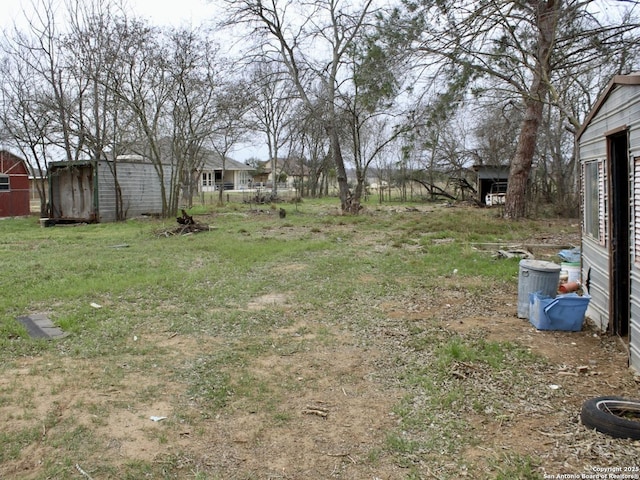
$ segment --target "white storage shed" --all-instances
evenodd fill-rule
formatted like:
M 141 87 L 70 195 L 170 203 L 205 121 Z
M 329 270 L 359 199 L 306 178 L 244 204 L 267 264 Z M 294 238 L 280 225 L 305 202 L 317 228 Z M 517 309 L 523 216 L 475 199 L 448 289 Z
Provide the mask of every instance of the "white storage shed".
M 601 330 L 620 337 L 628 345 L 630 366 L 640 372 L 640 73 L 616 76 L 612 79 L 590 112 L 576 137 L 577 147 L 581 170 L 581 205 L 582 217 L 581 266 L 582 281 L 591 297 L 587 317 Z

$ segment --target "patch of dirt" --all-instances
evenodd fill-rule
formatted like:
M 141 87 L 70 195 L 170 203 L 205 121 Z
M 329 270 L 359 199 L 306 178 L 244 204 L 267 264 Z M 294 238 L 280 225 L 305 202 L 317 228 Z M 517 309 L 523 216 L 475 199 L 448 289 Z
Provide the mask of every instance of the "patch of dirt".
M 529 380 L 531 396 L 509 404 L 508 411 L 489 420 L 486 415 L 463 414 L 470 425 L 470 430 L 481 439 L 479 447 L 469 447 L 463 457 L 479 471 L 487 471 L 487 478 L 494 478 L 496 468 L 486 462 L 514 452 L 534 459 L 539 469 L 551 478 L 572 478 L 558 476 L 587 474 L 594 468 L 612 468 L 624 465 L 636 468 L 640 463 L 640 441 L 614 439 L 588 430 L 581 425 L 579 417 L 582 403 L 590 397 L 609 395 L 640 399 L 640 377 L 628 368 L 627 340 L 598 334 L 587 325 L 582 332 L 538 331 L 528 321 L 517 317 L 517 293 L 504 292 L 492 298 L 475 298 L 460 290 L 444 288 L 438 295 L 403 305 L 382 304 L 390 319 L 409 320 L 422 327 L 425 317 L 436 318 L 436 325 L 462 336 L 478 336 L 492 342 L 510 342 L 524 347 L 532 354 L 544 360 L 544 367 L 533 366 Z M 476 389 L 489 391 L 509 387 L 500 385 L 500 378 L 479 364 L 459 362 L 450 372 L 454 381 L 474 383 Z M 391 326 L 385 332 L 387 337 L 407 335 Z
M 398 426 L 393 410 L 404 392 L 380 387 L 378 366 L 388 361 L 382 357 L 388 348 L 362 347 L 356 338 L 342 331 L 339 343 L 323 349 L 313 336 L 297 333 L 306 331 L 304 323 L 274 332 L 274 340 L 283 336 L 300 343 L 298 349 L 260 357 L 250 372 L 263 383 L 281 386 L 287 393 L 277 405 L 264 405 L 264 409 L 239 407 L 210 419 L 197 419 L 192 425 L 175 419 L 175 399 L 183 394 L 183 386 L 163 379 L 159 385 L 152 372 L 130 371 L 125 358 L 119 367 L 124 377 L 112 385 L 101 385 L 101 367 L 97 362 L 70 360 L 57 370 L 48 370 L 45 358 L 23 359 L 16 368 L 2 373 L 0 389 L 17 388 L 29 393 L 36 407 L 26 419 L 23 405 L 1 405 L 0 410 L 4 431 L 17 430 L 36 419 L 42 434 L 23 451 L 18 460 L 0 464 L 0 478 L 35 478 L 43 459 L 53 454 L 45 438 L 56 429 L 82 426 L 104 441 L 102 456 L 115 466 L 132 460 L 184 465 L 184 471 L 214 471 L 226 478 L 280 478 L 301 479 L 342 478 L 405 478 L 406 469 L 383 453 L 387 433 Z M 476 434 L 484 439 L 483 444 L 464 452 L 469 464 L 480 464 L 507 449 L 539 459 L 548 474 L 577 473 L 586 465 L 604 466 L 602 458 L 591 451 L 603 442 L 629 442 L 629 449 L 637 449 L 638 443 L 604 438 L 583 428 L 577 420 L 582 401 L 592 396 L 611 394 L 638 397 L 638 386 L 627 366 L 627 355 L 620 341 L 589 332 L 539 332 L 514 314 L 515 304 L 511 298 L 490 314 L 450 317 L 443 327 L 462 334 L 482 330 L 490 340 L 518 342 L 548 361 L 548 370 L 538 374 L 546 389 L 557 384 L 559 393 L 547 398 L 528 398 L 532 405 L 545 404 L 546 413 L 514 413 L 512 418 L 488 423 L 484 416 L 467 418 Z M 179 336 L 154 340 L 171 347 L 176 358 L 189 357 L 199 346 L 191 340 Z M 428 308 L 447 312 L 470 306 L 453 294 Z M 415 304 L 409 310 L 400 306 L 383 305 L 388 311 L 390 320 L 420 317 Z M 637 453 L 634 459 L 612 459 L 612 465 L 638 465 Z M 283 301 L 284 297 L 256 299 L 255 305 Z M 152 422 L 150 415 L 168 416 L 167 420 Z M 91 465 L 78 460 L 80 466 L 90 472 Z M 274 417 L 283 419 L 281 423 L 274 423 Z
M 279 306 L 280 307 L 286 304 L 288 299 L 288 295 L 279 293 L 269 293 L 256 298 L 249 302 L 247 306 L 248 310 L 261 310 L 267 308 Z
M 406 322 L 422 326 L 427 317 L 442 328 L 460 335 L 480 334 L 488 340 L 515 342 L 546 361 L 545 369 L 530 372 L 537 386 L 536 397 L 521 399 L 521 407 L 500 418 L 465 414 L 470 429 L 482 441 L 467 448 L 462 456 L 474 472 L 493 472 L 486 477 L 493 479 L 498 468 L 487 463 L 510 452 L 532 457 L 547 475 L 578 474 L 594 468 L 640 466 L 640 442 L 612 439 L 585 429 L 579 422 L 580 404 L 589 397 L 610 394 L 639 398 L 638 379 L 628 367 L 624 341 L 585 330 L 581 332 L 540 332 L 516 315 L 516 291 L 496 292 L 494 296 L 478 298 L 463 291 L 449 278 L 438 292 L 403 303 L 384 302 L 377 306 L 386 313 L 387 323 L 366 339 L 346 328 L 326 326 L 333 341 L 322 342 L 311 314 L 294 325 L 272 330 L 273 353 L 260 355 L 247 371 L 267 390 L 264 400 L 244 404 L 230 395 L 230 406 L 212 418 L 202 414 L 196 401 L 185 396 L 184 383 L 159 368 L 193 362 L 199 353 L 214 351 L 221 340 L 207 337 L 195 338 L 140 331 L 131 356 L 119 358 L 115 365 L 96 359 L 53 360 L 49 357 L 25 358 L 0 373 L 0 432 L 17 432 L 29 425 L 35 433 L 17 458 L 0 463 L 0 478 L 39 478 L 44 462 L 55 461 L 57 446 L 47 441 L 61 430 L 78 434 L 67 441 L 82 441 L 82 434 L 101 441 L 103 448 L 97 461 L 109 464 L 114 471 L 128 462 L 148 461 L 182 473 L 178 478 L 193 478 L 202 471 L 214 478 L 254 479 L 405 479 L 410 472 L 405 463 L 385 450 L 388 434 L 400 425 L 394 408 L 406 393 L 384 379 L 397 371 L 384 366 L 401 360 L 408 336 Z M 459 459 L 443 458 L 440 466 L 413 461 L 421 478 L 452 478 L 451 469 L 460 468 Z M 285 292 L 257 297 L 246 306 L 248 311 L 274 307 L 287 308 L 292 296 Z M 459 364 L 456 376 L 486 383 L 488 390 L 498 379 L 472 365 Z M 96 475 L 90 458 L 77 458 L 77 465 L 97 479 L 118 478 L 117 473 Z M 576 243 L 561 236 L 532 239 L 531 243 Z M 158 365 L 135 349 L 162 350 Z M 74 468 L 59 466 L 67 478 L 81 478 Z M 156 423 L 149 418 L 154 415 L 168 418 Z M 442 473 L 437 469 L 446 464 L 454 464 Z M 463 467 L 457 474 L 464 477 L 468 472 Z

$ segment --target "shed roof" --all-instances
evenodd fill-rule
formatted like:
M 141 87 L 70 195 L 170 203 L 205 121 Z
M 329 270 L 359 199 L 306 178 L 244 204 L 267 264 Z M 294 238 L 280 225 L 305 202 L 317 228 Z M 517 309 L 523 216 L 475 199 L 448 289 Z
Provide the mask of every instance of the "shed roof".
M 640 72 L 636 72 L 626 75 L 617 75 L 613 77 L 590 111 L 577 134 L 576 135 L 576 141 L 578 141 L 588 126 L 604 104 L 612 92 L 612 91 L 621 86 L 636 85 L 640 85 Z
M 509 175 L 510 165 L 479 165 L 477 164 L 472 166 L 472 168 L 477 174 L 478 179 L 491 179 L 495 180 L 502 179 L 508 179 Z

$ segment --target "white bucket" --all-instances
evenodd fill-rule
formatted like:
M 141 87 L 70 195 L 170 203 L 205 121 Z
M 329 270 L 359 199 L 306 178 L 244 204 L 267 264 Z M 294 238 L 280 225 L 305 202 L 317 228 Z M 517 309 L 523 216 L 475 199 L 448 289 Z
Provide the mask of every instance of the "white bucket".
M 567 271 L 568 277 L 567 282 L 580 282 L 581 273 L 580 262 L 564 262 L 560 264 L 562 269 L 563 270 Z

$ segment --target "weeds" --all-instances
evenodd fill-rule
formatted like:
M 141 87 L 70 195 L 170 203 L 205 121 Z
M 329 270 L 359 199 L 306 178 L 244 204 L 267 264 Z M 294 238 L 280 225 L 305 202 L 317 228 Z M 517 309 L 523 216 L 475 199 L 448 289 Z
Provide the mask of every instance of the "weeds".
M 37 478 L 74 478 L 77 458 L 92 459 L 95 478 L 225 478 L 236 466 L 176 447 L 186 438 L 206 446 L 215 421 L 239 417 L 250 423 L 259 412 L 264 423 L 254 432 L 258 442 L 275 441 L 263 431 L 297 427 L 304 402 L 323 392 L 332 392 L 329 419 L 344 413 L 334 405 L 359 398 L 340 389 L 340 380 L 357 385 L 365 376 L 375 379 L 376 388 L 402 391 L 392 408 L 395 423 L 387 422 L 378 442 L 367 447 L 358 460 L 377 469 L 391 458 L 406 471 L 405 478 L 420 478 L 426 461 L 449 479 L 465 462 L 457 457 L 477 444 L 479 435 L 465 415 L 489 417 L 506 414 L 516 396 L 527 396 L 526 369 L 542 363 L 518 345 L 487 340 L 481 332 L 460 334 L 445 326 L 456 313 L 431 308 L 440 295 L 453 293 L 473 299 L 513 284 L 517 261 L 493 259 L 489 253 L 473 247 L 473 242 L 510 241 L 533 234 L 536 222 L 506 224 L 480 209 L 443 209 L 424 214 L 387 214 L 383 212 L 344 218 L 328 214 L 326 203 L 308 203 L 288 212 L 286 224 L 270 213 L 250 215 L 240 206 L 212 210 L 202 207 L 192 211 L 215 229 L 186 237 L 156 237 L 167 222 L 135 220 L 117 224 L 39 229 L 36 219 L 6 221 L 0 234 L 0 252 L 7 275 L 0 276 L 1 291 L 11 293 L 0 298 L 0 373 L 10 374 L 19 365 L 43 360 L 57 383 L 31 390 L 0 387 L 0 409 L 9 424 L 0 430 L 0 466 L 19 460 L 21 450 L 42 442 L 44 427 L 46 446 L 60 450 L 55 457 L 46 450 Z M 70 337 L 55 342 L 33 341 L 14 318 L 32 312 L 46 312 Z M 127 435 L 111 431 L 113 419 L 135 423 L 144 436 L 145 447 L 164 453 L 140 459 L 124 456 Z M 512 456 L 489 466 L 501 478 L 535 478 L 536 464 L 525 457 Z M 339 348 L 370 351 L 373 363 L 379 348 L 388 348 L 375 366 L 358 364 L 369 354 L 360 352 L 351 370 L 338 373 L 331 354 Z M 417 319 L 390 318 L 388 305 L 399 305 L 409 312 L 415 303 Z M 307 418 L 304 430 L 318 443 L 325 433 L 312 430 L 330 422 Z M 156 408 L 166 409 L 168 420 L 150 431 L 149 412 Z M 482 390 L 473 379 L 492 377 L 494 390 Z M 84 396 L 71 403 L 73 415 L 63 401 L 71 390 Z M 43 413 L 40 397 L 51 397 L 51 407 Z M 247 470 L 232 478 L 263 478 Z M 289 396 L 299 396 L 300 405 L 286 404 Z M 276 300 L 255 303 L 261 298 Z

